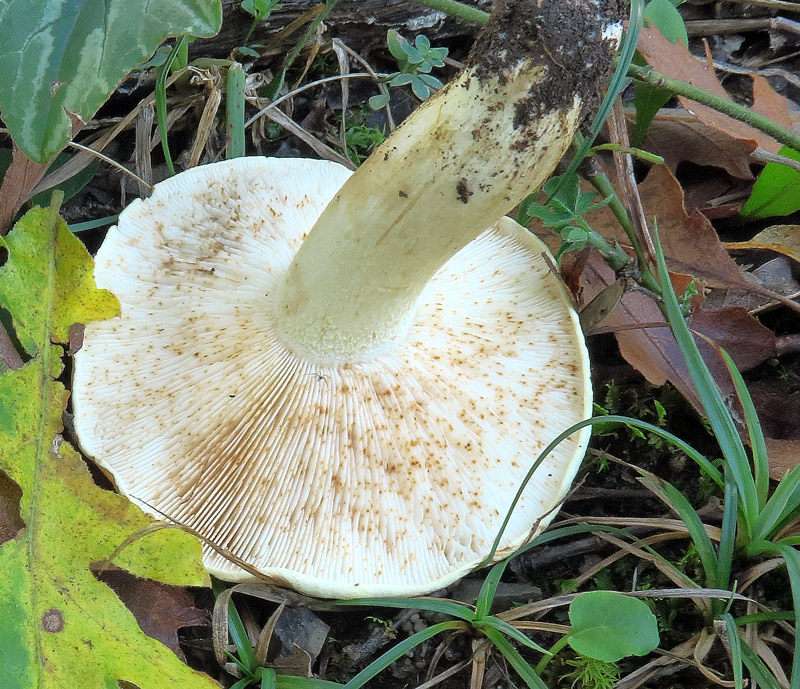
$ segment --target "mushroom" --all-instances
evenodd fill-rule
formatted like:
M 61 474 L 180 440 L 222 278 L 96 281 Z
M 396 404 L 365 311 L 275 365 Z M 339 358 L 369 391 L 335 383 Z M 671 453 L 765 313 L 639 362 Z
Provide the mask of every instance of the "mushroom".
M 462 74 L 417 109 L 354 174 L 327 161 L 245 158 L 194 168 L 159 184 L 150 198 L 132 202 L 97 253 L 95 280 L 120 298 L 121 316 L 88 326 L 75 361 L 73 396 L 76 428 L 83 450 L 110 474 L 119 490 L 148 511 L 190 527 L 265 579 L 321 597 L 422 594 L 447 586 L 484 561 L 515 493 L 534 459 L 557 434 L 591 414 L 588 357 L 574 310 L 538 239 L 503 215 L 543 182 L 563 154 L 608 73 L 621 31 L 616 0 L 511 0 L 498 3 Z M 504 533 L 496 558 L 507 556 L 545 526 L 567 490 L 585 451 L 588 429 L 561 443 L 535 472 Z M 203 558 L 211 574 L 231 582 L 254 577 L 208 546 Z

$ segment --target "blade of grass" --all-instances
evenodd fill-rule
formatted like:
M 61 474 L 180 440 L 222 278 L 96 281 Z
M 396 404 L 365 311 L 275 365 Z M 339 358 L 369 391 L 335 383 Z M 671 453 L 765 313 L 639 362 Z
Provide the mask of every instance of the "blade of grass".
M 657 495 L 672 509 L 676 512 L 685 525 L 692 541 L 696 548 L 705 573 L 707 586 L 714 588 L 727 586 L 727 580 L 718 580 L 718 559 L 711 540 L 707 533 L 700 517 L 683 494 L 669 482 L 649 474 L 643 476 L 643 480 L 650 486 L 652 491 Z
M 113 224 L 113 223 L 117 222 L 119 216 L 117 215 L 108 216 L 94 220 L 69 225 L 69 229 L 74 233 L 77 233 Z
M 725 624 L 733 669 L 735 689 L 743 689 L 743 669 L 742 644 L 735 621 L 730 613 L 726 613 L 721 617 Z
M 433 625 L 414 634 L 387 651 L 344 685 L 344 689 L 358 689 L 394 662 L 418 645 L 444 631 L 465 628 L 465 623 L 461 621 L 448 621 Z
M 763 508 L 767 500 L 769 489 L 769 469 L 768 454 L 762 428 L 753 401 L 746 384 L 734 362 L 730 356 L 723 348 L 719 352 L 731 376 L 739 401 L 742 406 L 748 431 L 753 462 L 756 490 L 759 508 Z
M 168 169 L 171 175 L 176 174 L 168 143 L 167 118 L 167 107 L 166 84 L 171 69 L 177 58 L 181 55 L 188 40 L 188 36 L 184 35 L 179 37 L 164 63 L 157 70 L 156 84 L 155 89 L 157 122 L 163 151 Z
M 476 601 L 476 619 L 481 620 L 489 615 L 492 603 L 500 580 L 510 560 L 505 559 L 492 567 L 483 582 Z
M 277 675 L 276 680 L 277 689 L 340 689 L 345 685 L 335 682 L 316 678 L 312 678 L 284 675 Z
M 277 678 L 276 671 L 272 668 L 260 667 L 261 679 L 261 689 L 277 689 Z
M 531 666 L 519 653 L 507 639 L 495 629 L 486 627 L 483 631 L 484 635 L 489 639 L 508 661 L 517 673 L 525 682 L 530 689 L 547 689 L 546 685 Z
M 680 348 L 702 404 L 725 459 L 730 467 L 737 485 L 742 506 L 743 525 L 749 538 L 758 514 L 758 502 L 755 485 L 746 451 L 734 424 L 732 417 L 714 380 L 684 319 L 671 283 L 662 248 L 658 239 L 657 222 L 654 226 L 656 256 L 659 281 L 661 285 L 664 309 L 674 335 Z
M 725 471 L 726 488 L 724 493 L 723 518 L 721 526 L 721 534 L 717 557 L 717 587 L 724 588 L 729 586 L 737 533 L 738 497 L 738 490 L 730 472 Z M 712 610 L 717 614 L 721 611 L 723 601 L 712 601 Z
M 776 531 L 780 529 L 787 517 L 793 513 L 800 505 L 800 464 L 788 472 L 779 482 L 773 494 L 769 499 L 759 515 L 753 531 L 753 540 L 768 540 Z
M 465 606 L 455 602 L 430 598 L 387 598 L 377 597 L 334 601 L 334 605 L 345 607 L 385 607 L 403 609 L 425 610 L 447 614 L 453 617 L 470 622 L 474 621 L 476 617 L 474 612 Z
M 513 639 L 524 646 L 549 656 L 549 651 L 527 637 L 523 632 L 504 620 L 493 616 L 489 616 L 479 622 L 474 623 L 475 628 L 480 630 L 485 633 L 486 627 L 491 628 Z
M 252 672 L 258 665 L 255 658 L 254 651 L 246 632 L 244 625 L 232 599 L 230 593 L 226 593 L 228 589 L 222 582 L 213 580 L 212 585 L 212 591 L 217 598 L 224 594 L 229 598 L 228 603 L 228 630 L 238 653 L 237 663 L 249 672 Z
M 750 646 L 745 642 L 741 640 L 740 645 L 742 659 L 745 665 L 748 669 L 754 682 L 762 689 L 782 689 L 780 685 L 764 663 Z
M 777 554 L 784 558 L 788 572 L 795 618 L 800 620 L 800 552 L 794 547 L 781 543 L 773 543 L 765 541 L 751 543 L 748 552 L 752 551 L 752 554 Z M 790 689 L 800 689 L 800 634 L 795 634 L 794 647 L 790 685 Z
M 226 119 L 227 159 L 245 157 L 245 86 L 246 78 L 242 65 L 235 61 L 228 70 L 226 92 Z
M 490 550 L 483 562 L 484 566 L 492 561 L 515 508 L 536 470 L 555 447 L 572 434 L 585 427 L 601 423 L 621 423 L 649 431 L 654 434 L 667 440 L 697 463 L 720 488 L 724 490 L 724 480 L 719 470 L 700 453 L 683 440 L 663 429 L 650 423 L 624 416 L 614 415 L 606 415 L 585 420 L 573 425 L 560 434 L 544 448 L 524 477 L 517 492 L 512 500 Z
M 742 626 L 750 624 L 780 620 L 794 622 L 795 620 L 795 613 L 788 611 L 776 611 L 772 612 L 764 612 L 745 615 L 735 618 L 736 626 Z

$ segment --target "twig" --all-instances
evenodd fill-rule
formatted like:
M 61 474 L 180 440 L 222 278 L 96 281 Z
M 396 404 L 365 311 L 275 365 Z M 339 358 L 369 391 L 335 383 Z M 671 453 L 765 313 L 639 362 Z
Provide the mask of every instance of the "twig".
M 627 75 L 638 81 L 657 87 L 665 89 L 675 94 L 708 106 L 735 119 L 766 133 L 777 141 L 796 150 L 800 150 L 800 136 L 775 123 L 768 118 L 728 99 L 698 88 L 685 82 L 669 77 L 650 68 L 631 64 L 628 69 Z
M 779 154 L 770 152 L 758 146 L 751 154 L 751 157 L 761 162 L 768 163 L 777 163 L 791 168 L 799 172 L 800 172 L 800 161 L 795 160 L 786 156 Z
M 784 11 L 800 13 L 800 3 L 783 0 L 727 0 L 728 2 L 740 4 L 746 4 L 764 7 L 777 11 Z
M 763 17 L 763 18 L 699 20 L 685 21 L 688 36 L 699 36 L 718 35 L 769 30 L 780 30 L 790 33 L 800 33 L 800 22 L 780 17 Z
M 73 141 L 67 143 L 67 145 L 85 152 L 95 157 L 100 159 L 130 176 L 141 185 L 143 185 L 149 192 L 153 192 L 153 186 L 149 184 L 143 179 L 135 173 L 104 154 L 96 150 Z
M 245 122 L 245 128 L 249 126 L 258 119 L 285 101 L 304 91 L 328 82 L 337 81 L 342 79 L 363 78 L 368 77 L 372 78 L 375 73 L 371 74 L 366 72 L 360 73 L 353 73 L 345 75 L 336 75 L 320 79 L 309 83 L 299 87 L 270 102 Z M 377 76 L 381 78 L 388 75 L 378 73 Z

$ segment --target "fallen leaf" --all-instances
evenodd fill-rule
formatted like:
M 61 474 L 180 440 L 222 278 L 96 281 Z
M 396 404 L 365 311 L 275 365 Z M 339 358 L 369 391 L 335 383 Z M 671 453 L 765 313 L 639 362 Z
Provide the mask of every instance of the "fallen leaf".
M 648 221 L 657 218 L 659 233 L 669 267 L 674 272 L 691 275 L 714 287 L 735 287 L 747 289 L 753 288 L 742 274 L 738 266 L 728 253 L 710 222 L 700 211 L 686 212 L 683 191 L 678 181 L 666 165 L 659 165 L 652 168 L 643 182 L 638 185 L 639 191 Z M 627 238 L 613 214 L 606 206 L 585 215 L 586 220 L 591 227 L 607 238 L 619 241 L 622 245 L 630 245 Z
M 135 619 L 108 587 L 94 578 L 90 564 L 105 560 L 127 538 L 153 521 L 124 497 L 97 487 L 80 455 L 60 437 L 61 417 L 69 394 L 58 380 L 63 370 L 64 347 L 71 324 L 114 315 L 119 307 L 111 294 L 94 286 L 91 257 L 54 211 L 36 208 L 25 215 L 1 243 L 8 250 L 8 260 L 0 269 L 0 304 L 11 314 L 19 340 L 30 358 L 21 368 L 0 374 L 0 469 L 21 490 L 19 513 L 25 527 L 0 547 L 0 661 L 3 671 L 3 689 L 47 689 L 116 687 L 123 679 L 143 689 L 179 686 L 207 689 L 219 686 L 205 675 L 187 668 L 167 647 L 141 633 Z M 141 577 L 156 578 L 177 585 L 202 585 L 208 580 L 200 561 L 200 543 L 178 529 L 164 529 L 135 541 L 115 558 L 114 563 Z
M 800 463 L 800 397 L 797 392 L 797 382 L 775 376 L 747 382 L 748 388 L 758 413 L 767 446 L 771 477 L 776 480 L 780 479 L 787 471 Z
M 31 191 L 43 176 L 47 168 L 47 164 L 36 163 L 27 157 L 17 146 L 13 143 L 13 158 L 0 184 L 0 235 L 5 234 Z
M 114 591 L 120 599 L 133 614 L 143 632 L 150 637 L 158 640 L 173 651 L 180 659 L 186 660 L 178 639 L 178 629 L 185 627 L 210 625 L 210 616 L 208 611 L 198 609 L 194 605 L 194 598 L 186 588 L 169 585 L 148 579 L 140 578 L 122 570 L 113 569 L 101 572 L 96 576 Z
M 642 29 L 637 47 L 639 51 L 656 71 L 688 83 L 719 96 L 730 98 L 717 78 L 711 60 L 700 61 L 682 43 L 672 43 L 663 37 L 657 29 L 647 27 Z M 680 103 L 687 111 L 709 127 L 728 134 L 737 139 L 754 142 L 766 150 L 774 153 L 780 149 L 781 144 L 765 133 L 719 112 L 713 108 L 679 96 Z M 788 129 L 792 128 L 792 123 L 786 100 L 772 89 L 763 77 L 757 76 L 753 78 L 753 104 L 750 108 Z
M 18 485 L 13 481 L 9 477 L 5 472 L 0 471 L 0 545 L 16 537 L 17 533 L 24 527 L 24 523 L 21 518 L 20 513 L 20 507 L 21 491 Z
M 728 133 L 711 127 L 703 123 L 694 115 L 684 110 L 676 109 L 662 109 L 650 125 L 644 140 L 644 149 L 663 157 L 670 170 L 674 173 L 679 163 L 687 161 L 703 166 L 715 166 L 723 169 L 733 177 L 748 180 L 755 179 L 749 167 L 751 153 L 757 148 L 756 140 L 744 140 L 735 138 Z
M 766 228 L 749 240 L 744 242 L 730 242 L 725 245 L 728 249 L 768 249 L 785 255 L 800 262 L 800 225 L 774 225 Z
M 769 461 L 769 474 L 772 479 L 776 481 L 781 480 L 786 473 L 795 467 L 800 463 L 800 439 L 792 440 L 782 440 L 771 438 L 765 438 Z
M 703 413 L 700 400 L 679 347 L 656 302 L 644 293 L 628 291 L 621 299 L 602 324 L 615 333 L 622 356 L 652 384 L 659 386 L 670 381 L 698 412 Z M 702 338 L 706 338 L 727 350 L 741 370 L 752 368 L 775 354 L 775 336 L 742 308 L 734 308 L 707 313 L 697 308 L 690 322 L 691 330 L 704 337 L 695 337 L 705 361 L 724 395 L 733 399 L 735 392 L 726 368 L 718 353 Z M 592 254 L 584 272 L 584 298 L 590 300 L 615 279 L 614 273 L 602 260 L 596 252 Z M 635 328 L 645 323 L 648 327 Z M 662 322 L 663 327 L 653 327 Z

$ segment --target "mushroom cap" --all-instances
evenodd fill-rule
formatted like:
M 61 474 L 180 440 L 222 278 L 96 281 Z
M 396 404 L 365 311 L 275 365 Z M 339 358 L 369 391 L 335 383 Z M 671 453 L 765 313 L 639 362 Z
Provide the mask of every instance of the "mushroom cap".
M 262 573 L 266 579 L 322 598 L 424 594 L 452 583 L 483 562 L 524 475 L 545 446 L 560 432 L 591 414 L 588 358 L 576 315 L 561 283 L 550 270 L 545 245 L 506 217 L 454 255 L 424 288 L 405 336 L 358 360 L 324 361 L 293 351 L 276 328 L 275 296 L 290 261 L 322 210 L 351 173 L 325 160 L 242 158 L 191 169 L 157 185 L 150 199 L 134 201 L 122 214 L 96 256 L 97 286 L 111 290 L 122 304 L 120 317 L 87 325 L 82 348 L 75 357 L 73 396 L 76 429 L 84 451 L 112 476 L 119 490 L 153 515 L 174 519 Z M 521 546 L 548 523 L 583 458 L 589 433 L 585 428 L 560 444 L 539 467 L 516 508 L 500 544 L 497 560 Z M 210 573 L 227 581 L 253 580 L 253 576 L 206 545 L 203 558 Z

